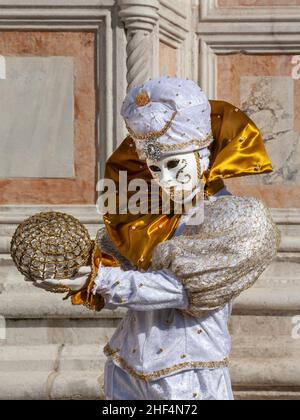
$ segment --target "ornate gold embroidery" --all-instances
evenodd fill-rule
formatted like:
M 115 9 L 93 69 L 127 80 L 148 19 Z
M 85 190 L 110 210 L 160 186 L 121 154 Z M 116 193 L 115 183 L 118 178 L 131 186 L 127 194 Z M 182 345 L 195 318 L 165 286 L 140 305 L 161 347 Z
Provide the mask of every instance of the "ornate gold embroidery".
M 118 362 L 123 369 L 132 376 L 138 379 L 146 381 L 157 379 L 161 377 L 185 368 L 189 368 L 193 369 L 197 368 L 202 369 L 215 369 L 227 367 L 229 366 L 229 358 L 225 358 L 221 361 L 202 362 L 198 361 L 194 362 L 185 362 L 174 365 L 173 366 L 158 370 L 148 374 L 138 372 L 130 366 L 127 363 L 118 353 L 119 349 L 114 350 L 107 344 L 104 348 L 104 352 L 107 357 L 111 357 Z
M 280 233 L 273 220 L 269 211 L 261 201 L 254 198 L 227 196 L 223 196 L 205 203 L 206 223 L 199 226 L 187 226 L 183 235 L 169 240 L 156 246 L 152 255 L 152 270 L 160 270 L 166 268 L 165 263 L 181 282 L 185 288 L 188 296 L 189 304 L 188 309 L 179 309 L 180 313 L 187 316 L 202 317 L 206 315 L 211 311 L 222 307 L 254 284 L 263 272 L 275 257 L 280 243 Z
M 199 148 L 203 148 L 209 145 L 213 139 L 213 137 L 212 133 L 209 133 L 205 138 L 201 139 L 194 139 L 178 144 L 163 144 L 157 141 L 156 143 L 160 149 L 162 151 L 167 152 L 171 151 L 182 150 L 189 146 L 193 145 Z M 136 141 L 136 146 L 137 150 L 141 149 L 141 146 L 139 145 L 140 141 Z

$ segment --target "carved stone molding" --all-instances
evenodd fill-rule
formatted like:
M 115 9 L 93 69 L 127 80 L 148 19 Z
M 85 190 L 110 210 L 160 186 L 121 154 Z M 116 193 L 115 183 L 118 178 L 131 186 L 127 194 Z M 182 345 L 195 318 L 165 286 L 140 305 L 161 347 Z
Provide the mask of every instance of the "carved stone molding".
M 295 25 L 284 26 L 282 23 L 265 25 L 262 27 L 261 23 L 248 23 L 246 24 L 242 22 L 236 23 L 236 26 L 227 22 L 219 22 L 213 25 L 209 22 L 201 22 L 198 27 L 197 34 L 199 45 L 199 83 L 210 99 L 215 99 L 217 88 L 217 59 L 219 55 L 230 54 L 287 54 L 300 55 L 300 35 L 299 24 Z
M 292 54 L 299 55 L 300 51 L 300 29 L 299 31 L 300 11 L 299 6 L 293 7 L 259 7 L 219 8 L 215 0 L 207 0 L 199 2 L 199 21 L 196 27 L 196 32 L 199 43 L 199 83 L 211 99 L 216 98 L 217 62 L 218 55 L 231 54 Z
M 243 22 L 252 22 L 256 23 L 267 22 L 271 23 L 278 22 L 294 22 L 298 23 L 300 18 L 300 9 L 298 5 L 292 6 L 286 6 L 282 4 L 281 6 L 266 6 L 253 7 L 249 6 L 235 7 L 219 7 L 216 0 L 203 0 L 199 2 L 200 14 L 200 22 L 211 22 L 209 23 L 224 22 L 236 23 Z
M 52 0 L 20 0 L 17 2 L 8 2 L 0 0 L 0 31 L 28 31 L 32 30 L 51 31 L 90 31 L 95 33 L 96 37 L 96 63 L 95 63 L 97 82 L 97 107 L 99 111 L 105 109 L 105 112 L 97 112 L 97 144 L 98 150 L 100 150 L 97 171 L 97 178 L 99 178 L 103 172 L 105 162 L 112 152 L 115 147 L 115 142 L 113 134 L 115 129 L 113 115 L 114 111 L 113 98 L 114 85 L 113 84 L 113 61 L 118 59 L 113 56 L 117 50 L 113 42 L 113 23 L 112 25 L 114 1 L 110 0 L 105 0 L 102 4 L 106 7 L 100 7 L 99 0 L 69 0 L 65 1 L 63 6 L 59 7 L 54 7 Z M 8 5 L 5 3 L 16 3 L 16 5 Z
M 185 0 L 177 0 L 176 2 L 168 0 L 160 0 L 161 7 L 159 11 L 159 41 L 176 51 L 176 57 L 177 61 L 176 70 L 176 76 L 184 78 L 193 78 L 193 74 L 192 55 L 196 48 L 192 41 L 191 17 L 190 2 Z
M 147 2 L 139 0 L 119 0 L 120 11 L 119 15 L 127 31 L 127 75 L 128 89 L 141 84 L 153 76 L 156 50 L 153 40 L 153 36 L 156 28 L 159 17 L 158 13 L 159 9 L 159 4 L 157 0 L 148 0 Z

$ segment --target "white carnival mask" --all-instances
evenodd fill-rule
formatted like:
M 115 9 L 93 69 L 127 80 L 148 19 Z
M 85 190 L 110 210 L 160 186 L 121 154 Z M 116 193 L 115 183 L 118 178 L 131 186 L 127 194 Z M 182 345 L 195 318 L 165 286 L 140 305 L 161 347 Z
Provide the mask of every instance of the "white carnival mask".
M 176 203 L 180 203 L 185 204 L 192 201 L 195 196 L 201 189 L 201 175 L 200 160 L 198 152 L 193 152 L 189 153 L 179 154 L 164 157 L 159 160 L 155 160 L 147 159 L 146 162 L 153 177 L 165 193 L 171 196 L 172 200 Z

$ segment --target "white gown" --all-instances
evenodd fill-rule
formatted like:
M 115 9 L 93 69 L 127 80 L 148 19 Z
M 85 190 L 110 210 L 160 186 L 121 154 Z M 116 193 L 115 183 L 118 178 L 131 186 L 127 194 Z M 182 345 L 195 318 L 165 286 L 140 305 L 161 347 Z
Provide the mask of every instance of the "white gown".
M 106 308 L 113 310 L 120 306 L 130 308 L 103 350 L 107 357 L 104 382 L 106 400 L 232 400 L 233 396 L 228 366 L 228 358 L 231 347 L 231 341 L 228 329 L 228 323 L 231 313 L 231 303 L 203 318 L 185 316 L 177 309 L 185 309 L 188 305 L 187 295 L 180 281 L 171 273 L 166 270 L 158 272 L 125 271 L 119 278 L 121 269 L 115 268 L 109 271 L 99 270 L 94 291 L 105 295 Z M 182 234 L 186 221 L 182 220 L 174 235 Z M 225 196 L 226 190 L 218 193 Z

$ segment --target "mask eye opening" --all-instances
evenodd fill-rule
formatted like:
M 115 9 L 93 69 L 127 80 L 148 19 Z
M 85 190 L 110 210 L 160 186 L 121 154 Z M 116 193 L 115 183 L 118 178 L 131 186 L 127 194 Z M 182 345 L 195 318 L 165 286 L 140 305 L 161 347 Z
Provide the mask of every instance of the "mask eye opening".
M 161 172 L 161 170 L 158 166 L 154 165 L 150 165 L 152 166 L 149 166 L 149 168 L 151 171 L 156 173 Z
M 175 159 L 170 161 L 167 164 L 167 168 L 169 169 L 173 169 L 177 167 L 179 165 L 180 161 L 181 160 Z

